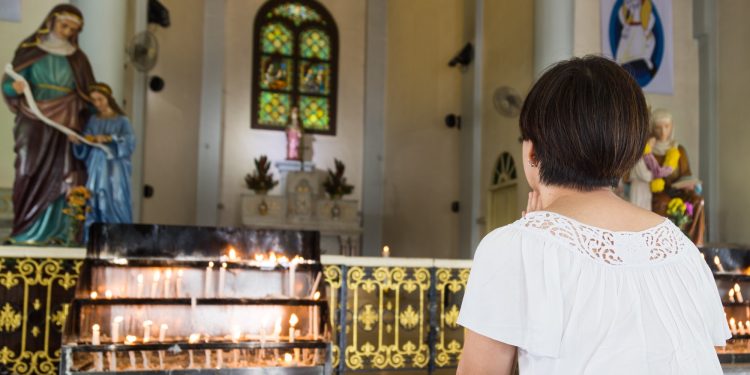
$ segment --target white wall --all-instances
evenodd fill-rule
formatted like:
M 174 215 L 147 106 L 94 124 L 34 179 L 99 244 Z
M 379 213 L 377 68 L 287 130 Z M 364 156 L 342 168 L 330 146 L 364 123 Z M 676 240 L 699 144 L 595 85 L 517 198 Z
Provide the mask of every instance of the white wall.
M 647 103 L 653 108 L 665 108 L 672 112 L 676 131 L 675 137 L 687 150 L 693 175 L 699 176 L 699 105 L 698 48 L 697 43 L 693 37 L 693 0 L 674 0 L 672 4 L 674 60 L 674 95 L 646 94 Z M 579 56 L 587 54 L 601 54 L 600 9 L 600 0 L 575 0 L 575 22 L 574 55 Z
M 16 49 L 22 40 L 32 34 L 43 21 L 48 12 L 56 5 L 60 3 L 67 3 L 67 1 L 51 0 L 21 1 L 21 22 L 0 21 L 0 68 L 11 62 Z M 14 178 L 14 166 L 15 154 L 13 150 L 14 140 L 13 133 L 14 117 L 3 101 L 0 105 L 0 187 L 8 188 L 12 187 Z M 84 33 L 88 32 L 84 29 Z
M 254 170 L 253 159 L 265 153 L 271 161 L 284 160 L 286 143 L 285 132 L 250 129 L 252 56 L 253 25 L 256 12 L 264 1 L 258 0 L 228 2 L 226 8 L 225 104 L 221 200 L 224 208 L 220 215 L 220 225 L 240 225 L 240 194 L 248 192 L 243 177 Z M 337 132 L 336 136 L 315 136 L 313 161 L 318 169 L 334 168 L 333 158 L 337 158 L 345 162 L 347 180 L 355 186 L 354 193 L 346 198 L 361 200 L 362 178 L 362 153 L 363 139 L 365 7 L 365 0 L 323 0 L 322 4 L 328 9 L 337 23 L 339 31 L 339 64 Z M 270 194 L 280 194 L 278 185 Z M 274 176 L 278 177 L 278 171 L 273 167 Z

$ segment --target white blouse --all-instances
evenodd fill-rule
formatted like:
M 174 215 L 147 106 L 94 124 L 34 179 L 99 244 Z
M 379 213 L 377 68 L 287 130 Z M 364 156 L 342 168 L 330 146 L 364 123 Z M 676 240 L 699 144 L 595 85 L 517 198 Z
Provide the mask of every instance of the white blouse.
M 518 347 L 520 374 L 722 374 L 714 346 L 723 346 L 731 336 L 712 274 L 698 250 L 682 232 L 668 220 L 650 229 L 639 232 L 614 232 L 587 225 L 553 212 L 539 211 L 488 234 L 477 249 L 459 317 L 461 325 L 481 335 Z

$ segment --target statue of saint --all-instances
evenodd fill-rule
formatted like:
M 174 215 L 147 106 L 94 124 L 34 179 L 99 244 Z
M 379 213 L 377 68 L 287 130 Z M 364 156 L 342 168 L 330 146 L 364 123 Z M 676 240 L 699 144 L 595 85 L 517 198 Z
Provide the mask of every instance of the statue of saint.
M 132 223 L 132 216 L 130 187 L 131 173 L 131 156 L 135 148 L 135 137 L 128 119 L 113 97 L 111 88 L 102 82 L 90 86 L 90 96 L 97 113 L 89 119 L 84 131 L 84 135 L 89 141 L 101 144 L 107 147 L 113 157 L 109 158 L 107 154 L 102 149 L 84 144 L 76 144 L 74 148 L 75 157 L 85 162 L 88 173 L 87 188 L 91 193 L 91 198 L 89 203 L 91 210 L 86 217 L 85 226 L 85 239 L 88 240 L 88 231 L 93 222 L 114 223 Z
M 68 236 L 69 218 L 63 213 L 66 203 L 66 193 L 71 187 L 83 185 L 87 179 L 83 163 L 73 157 L 72 144 L 65 134 L 45 124 L 32 113 L 22 95 L 27 84 L 22 80 L 15 81 L 5 75 L 2 84 L 3 95 L 10 109 L 16 115 L 14 128 L 15 176 L 13 188 L 14 221 L 11 236 L 8 241 L 12 243 L 41 245 L 64 242 Z M 74 5 L 60 4 L 53 8 L 36 31 L 20 43 L 12 61 L 13 69 L 25 78 L 42 114 L 60 124 L 76 131 L 81 131 L 87 120 L 88 89 L 95 81 L 88 58 L 78 47 L 78 36 L 84 25 L 82 13 Z
M 671 167 L 673 172 L 661 178 L 655 178 L 652 182 L 652 210 L 660 215 L 667 216 L 668 205 L 673 198 L 680 198 L 684 203 L 689 203 L 692 208 L 688 213 L 692 219 L 686 231 L 689 237 L 698 245 L 702 245 L 705 230 L 704 207 L 703 197 L 699 195 L 700 191 L 700 181 L 692 176 L 688 157 L 685 148 L 674 140 L 674 131 L 671 113 L 663 109 L 657 109 L 652 114 L 651 122 L 656 140 L 653 147 L 653 154 L 659 165 Z
M 297 107 L 292 107 L 291 116 L 290 124 L 286 127 L 287 147 L 287 153 L 286 160 L 302 160 L 301 150 L 302 144 L 302 135 L 303 137 L 302 128 L 299 126 L 298 111 Z

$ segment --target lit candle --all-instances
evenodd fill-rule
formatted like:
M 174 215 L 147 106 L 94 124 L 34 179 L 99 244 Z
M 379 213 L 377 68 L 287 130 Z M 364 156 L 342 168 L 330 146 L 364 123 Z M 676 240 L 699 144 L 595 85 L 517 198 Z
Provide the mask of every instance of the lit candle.
M 112 291 L 108 289 L 108 290 L 105 291 L 105 298 L 108 299 L 112 299 L 113 295 Z
M 731 332 L 733 335 L 737 335 L 738 334 L 737 327 L 735 321 L 734 317 L 730 318 L 730 328 Z
M 237 256 L 236 251 L 233 247 L 230 247 L 228 254 L 229 261 L 235 261 L 237 260 Z
M 313 314 L 311 324 L 312 324 L 313 336 L 313 340 L 318 340 L 319 336 L 319 320 L 318 315 L 319 311 L 319 307 L 320 306 L 316 305 L 313 308 Z M 313 300 L 318 301 L 320 297 L 320 292 L 316 291 L 313 297 Z
M 143 342 L 147 344 L 150 340 L 150 335 L 151 327 L 153 323 L 151 320 L 147 320 L 143 322 L 144 333 L 143 334 Z
M 281 322 L 281 317 L 278 317 L 275 322 L 273 336 L 275 341 L 278 342 L 280 341 L 280 334 L 282 329 Z
M 717 254 L 715 257 L 714 255 L 714 264 L 715 264 L 717 268 L 717 272 L 725 272 L 725 271 L 721 263 L 720 259 Z
M 189 344 L 193 344 L 197 343 L 200 337 L 199 333 L 194 333 L 189 336 Z M 189 358 L 189 363 L 188 368 L 192 368 L 194 365 L 194 357 L 193 350 L 192 348 L 188 350 Z
M 219 270 L 219 278 L 217 295 L 221 298 L 223 295 L 224 286 L 225 282 L 226 274 L 227 264 L 228 263 L 224 262 Z
M 212 281 L 212 271 L 214 266 L 214 262 L 209 262 L 207 269 L 206 267 L 205 277 L 204 294 L 204 298 L 208 298 L 210 297 L 210 293 Z
M 210 368 L 211 366 L 211 350 L 207 349 L 205 349 L 204 352 L 205 357 L 204 362 L 204 367 L 206 368 Z M 207 334 L 205 338 L 205 343 L 209 343 L 209 337 Z
M 239 328 L 240 327 L 234 326 L 232 330 L 232 339 L 233 343 L 237 344 L 239 341 L 241 336 L 241 332 Z M 239 359 L 239 349 L 234 348 L 232 351 L 233 360 L 232 360 L 234 368 L 235 367 L 236 367 L 238 363 Z
M 109 363 L 110 370 L 111 372 L 115 372 L 117 368 L 117 361 L 116 352 L 114 351 L 112 351 L 108 353 Z
M 171 284 L 172 270 L 168 268 L 165 272 L 164 284 L 164 288 L 163 295 L 164 293 L 164 298 L 172 298 L 170 297 L 171 291 Z
M 267 315 L 262 318 L 260 330 L 260 338 L 261 348 L 259 352 L 260 359 L 262 359 L 265 355 L 265 349 L 264 349 L 266 338 L 266 328 L 269 319 Z
M 312 298 L 314 295 L 318 290 L 319 284 L 322 278 L 322 273 L 320 272 L 318 272 L 311 288 L 309 296 Z
M 296 314 L 292 313 L 289 322 L 290 325 L 289 330 L 289 342 L 294 344 L 295 340 L 295 332 L 296 328 L 295 327 L 299 320 Z
M 92 345 L 100 345 L 100 327 L 97 323 L 92 326 Z M 94 357 L 95 359 L 95 371 L 103 371 L 103 357 L 101 352 L 97 352 Z
M 390 257 L 390 249 L 387 245 L 383 247 L 381 255 L 383 256 L 381 257 Z
M 735 294 L 734 289 L 729 289 L 728 294 L 728 296 L 729 302 L 734 303 L 735 301 Z
M 137 277 L 137 287 L 136 298 L 142 298 L 143 296 L 144 282 L 144 278 L 143 274 L 138 274 Z
M 293 358 L 292 354 L 288 353 L 285 353 L 284 356 L 284 365 L 287 366 L 292 366 L 293 364 Z
M 130 366 L 132 370 L 136 368 L 136 363 L 135 352 L 129 349 L 128 353 L 130 362 Z M 127 335 L 125 340 L 125 344 L 129 345 L 133 345 L 134 344 L 136 340 L 136 336 L 132 335 Z
M 739 335 L 745 335 L 746 333 L 745 327 L 743 322 L 741 321 L 739 321 L 738 324 L 738 331 Z
M 167 324 L 162 324 L 160 325 L 159 336 L 159 342 L 164 342 L 166 337 L 166 332 L 168 328 Z
M 288 277 L 289 275 L 288 285 L 289 291 L 288 289 L 288 294 L 290 298 L 295 298 L 296 274 L 296 268 L 297 264 L 301 259 L 295 256 L 289 263 L 289 270 Z
M 176 291 L 175 296 L 176 298 L 180 298 L 181 294 L 181 287 L 183 272 L 182 268 L 177 271 L 177 275 L 175 285 L 175 289 Z
M 741 286 L 737 283 L 735 283 L 734 288 L 736 301 L 739 303 L 743 303 L 744 302 L 740 287 Z
M 157 291 L 159 282 L 161 275 L 160 271 L 158 270 L 154 272 L 153 280 L 151 290 L 151 298 L 157 298 Z
M 111 326 L 111 335 L 112 343 L 117 343 L 119 340 L 119 329 L 120 323 L 125 319 L 121 316 L 116 316 L 113 320 Z
M 99 294 L 95 291 L 92 291 L 90 294 L 90 298 L 93 299 L 97 299 L 98 295 Z

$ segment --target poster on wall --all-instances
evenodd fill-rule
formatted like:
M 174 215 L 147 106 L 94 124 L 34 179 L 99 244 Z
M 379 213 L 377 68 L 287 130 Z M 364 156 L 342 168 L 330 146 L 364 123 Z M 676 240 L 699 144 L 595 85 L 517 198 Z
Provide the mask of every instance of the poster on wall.
M 603 55 L 615 61 L 630 72 L 645 92 L 664 94 L 673 94 L 673 45 L 672 22 L 672 7 L 671 0 L 601 0 L 601 17 L 602 47 Z
M 0 21 L 21 22 L 21 0 L 0 0 Z

